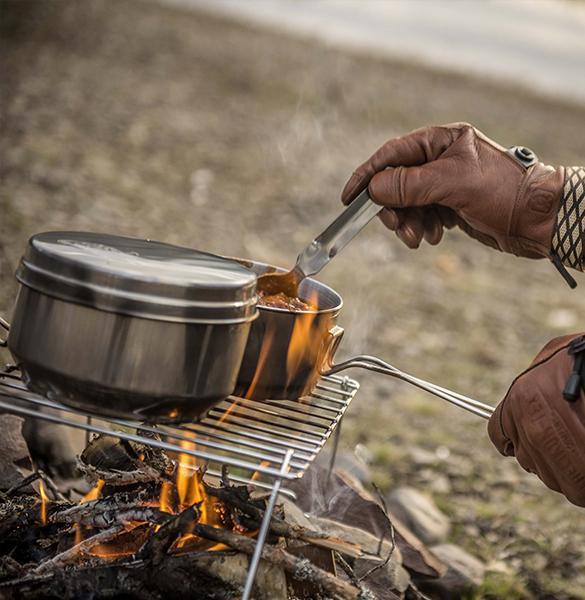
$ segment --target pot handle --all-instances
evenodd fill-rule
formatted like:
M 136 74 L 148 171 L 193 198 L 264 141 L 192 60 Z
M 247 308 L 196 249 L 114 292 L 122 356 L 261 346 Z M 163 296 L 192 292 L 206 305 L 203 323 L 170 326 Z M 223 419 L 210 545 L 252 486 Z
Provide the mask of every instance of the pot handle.
M 0 327 L 1 327 L 8 332 L 10 328 L 9 324 L 6 320 L 1 317 L 0 318 Z M 7 345 L 7 339 L 0 338 L 0 347 L 6 347 Z
M 321 374 L 326 376 L 335 374 L 350 368 L 362 368 L 379 373 L 405 381 L 446 401 L 485 419 L 489 419 L 494 411 L 494 407 L 469 397 L 460 394 L 418 378 L 402 371 L 390 364 L 374 356 L 360 355 L 337 364 L 333 364 L 331 359 L 328 365 L 330 368 Z M 332 357 L 331 352 L 328 356 Z

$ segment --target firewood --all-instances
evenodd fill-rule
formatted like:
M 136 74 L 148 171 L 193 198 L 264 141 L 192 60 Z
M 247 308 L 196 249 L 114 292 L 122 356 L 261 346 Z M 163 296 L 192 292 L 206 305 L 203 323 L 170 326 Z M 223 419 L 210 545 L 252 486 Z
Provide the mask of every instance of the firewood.
M 325 593 L 342 600 L 365 600 L 372 597 L 367 590 L 357 588 L 316 566 L 306 559 L 301 559 L 293 556 L 282 548 L 268 544 L 263 547 L 261 557 L 266 561 L 279 566 L 296 579 L 308 581 L 320 587 Z M 225 529 L 221 529 L 202 524 L 196 524 L 193 529 L 193 533 L 203 538 L 224 544 L 236 550 L 250 555 L 254 553 L 256 543 L 253 539 L 233 533 Z
M 78 460 L 77 466 L 89 483 L 96 484 L 98 480 L 103 480 L 107 485 L 118 486 L 130 485 L 140 483 L 161 482 L 165 480 L 172 480 L 165 474 L 160 472 L 146 464 L 142 464 L 139 469 L 128 471 L 114 470 L 116 469 L 105 470 L 89 465 Z
M 270 522 L 270 533 L 288 539 L 296 539 L 326 549 L 340 552 L 353 558 L 358 558 L 364 555 L 361 548 L 357 545 L 317 531 L 312 531 L 298 525 L 290 525 L 278 517 L 273 515 Z M 207 493 L 224 501 L 227 505 L 234 506 L 249 516 L 251 520 L 246 523 L 252 527 L 259 527 L 264 515 L 264 510 L 253 504 L 251 500 L 246 500 L 244 494 L 245 488 L 216 488 L 204 483 Z
M 182 512 L 178 515 L 169 519 L 160 529 L 151 536 L 140 550 L 137 556 L 140 558 L 149 557 L 156 564 L 161 562 L 174 541 L 181 535 L 187 531 L 192 529 L 200 516 L 199 505 L 193 505 Z
M 117 525 L 109 529 L 103 531 L 81 542 L 50 559 L 42 563 L 37 567 L 31 571 L 31 575 L 42 575 L 61 568 L 79 560 L 80 557 L 90 552 L 90 550 L 100 544 L 114 540 L 124 531 L 129 529 L 125 526 Z
M 145 522 L 157 524 L 165 523 L 169 519 L 170 515 L 155 508 L 146 506 L 138 506 L 134 505 L 121 506 L 111 510 L 94 511 L 83 510 L 85 505 L 80 505 L 68 510 L 53 514 L 50 519 L 51 522 L 56 523 L 77 524 L 100 529 L 112 527 L 117 524 L 121 525 L 132 522 Z

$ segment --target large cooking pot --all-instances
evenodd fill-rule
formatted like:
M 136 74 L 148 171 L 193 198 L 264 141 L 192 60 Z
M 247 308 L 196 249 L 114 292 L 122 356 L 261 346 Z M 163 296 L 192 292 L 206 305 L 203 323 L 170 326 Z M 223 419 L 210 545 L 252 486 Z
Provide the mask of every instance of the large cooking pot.
M 176 422 L 190 420 L 203 414 L 214 404 L 233 392 L 252 322 L 256 317 L 256 275 L 236 262 L 213 255 L 162 243 L 100 234 L 72 232 L 52 232 L 35 235 L 30 240 L 17 272 L 20 287 L 8 340 L 8 347 L 19 365 L 26 383 L 33 390 L 72 406 L 99 414 L 160 422 Z
M 337 325 L 337 319 L 342 307 L 342 297 L 331 288 L 313 279 L 305 279 L 300 285 L 299 296 L 317 306 L 317 310 L 299 311 L 294 312 L 269 306 L 259 306 L 259 317 L 252 325 L 236 387 L 236 395 L 258 400 L 275 399 L 297 399 L 312 392 L 321 376 L 331 376 L 352 368 L 361 368 L 404 381 L 483 418 L 489 418 L 494 410 L 492 406 L 413 376 L 374 356 L 358 355 L 335 365 L 334 358 L 343 334 L 343 329 Z M 258 275 L 271 272 L 282 272 L 286 270 L 258 262 L 236 259 Z

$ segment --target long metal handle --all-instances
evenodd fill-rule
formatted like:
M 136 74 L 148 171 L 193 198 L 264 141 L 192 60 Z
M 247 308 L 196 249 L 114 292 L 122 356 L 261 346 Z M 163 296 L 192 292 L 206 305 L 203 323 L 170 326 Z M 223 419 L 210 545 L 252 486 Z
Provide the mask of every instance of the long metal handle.
M 474 399 L 452 391 L 416 377 L 402 371 L 390 364 L 376 357 L 365 355 L 360 355 L 331 366 L 324 375 L 329 375 L 337 373 L 350 368 L 362 368 L 379 373 L 405 381 L 438 397 L 443 399 L 450 403 L 459 407 L 485 419 L 489 419 L 494 411 L 494 407 Z
M 375 203 L 370 199 L 367 188 L 316 238 L 302 251 L 297 260 L 296 270 L 301 271 L 304 276 L 309 276 L 317 273 L 335 256 L 382 210 L 382 206 Z

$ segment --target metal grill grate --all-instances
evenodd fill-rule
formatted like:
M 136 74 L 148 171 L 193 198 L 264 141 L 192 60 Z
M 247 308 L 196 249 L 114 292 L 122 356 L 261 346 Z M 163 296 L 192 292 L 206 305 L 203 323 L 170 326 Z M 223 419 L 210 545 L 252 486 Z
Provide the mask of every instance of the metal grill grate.
M 282 486 L 283 481 L 298 479 L 303 475 L 334 431 L 338 432 L 341 419 L 359 388 L 359 384 L 351 379 L 334 375 L 322 378 L 311 395 L 295 401 L 285 400 L 257 401 L 234 397 L 230 397 L 211 409 L 205 418 L 198 422 L 174 427 L 148 425 L 119 419 L 96 417 L 77 409 L 73 409 L 29 391 L 22 381 L 18 371 L 7 368 L 0 372 L 0 409 L 10 413 L 39 419 L 95 433 L 101 433 L 195 457 L 200 465 L 206 465 L 206 477 L 221 477 L 223 466 L 230 467 L 230 480 L 240 483 L 248 483 L 271 492 L 257 538 L 256 547 L 250 563 L 242 600 L 249 600 L 278 493 L 295 497 L 294 493 Z M 157 432 L 161 439 L 153 439 L 144 434 Z M 180 447 L 181 442 L 190 442 L 187 448 Z
M 11 413 L 45 420 L 90 432 L 110 434 L 119 438 L 159 447 L 171 452 L 178 452 L 196 457 L 198 465 L 205 464 L 209 477 L 220 477 L 223 465 L 230 467 L 230 480 L 241 483 L 251 483 L 259 488 L 272 490 L 275 479 L 294 480 L 302 476 L 334 431 L 359 388 L 359 384 L 352 379 L 337 376 L 323 377 L 312 394 L 297 401 L 283 400 L 258 401 L 234 397 L 230 397 L 211 409 L 205 418 L 198 422 L 174 427 L 149 425 L 113 418 L 94 417 L 89 413 L 68 407 L 29 391 L 25 386 L 17 372 L 5 372 L 0 375 L 0 409 Z M 141 434 L 157 431 L 162 440 L 156 440 Z M 286 472 L 283 476 L 282 466 L 287 454 L 290 458 Z M 284 487 L 280 493 L 294 495 Z M 190 442 L 187 448 L 180 447 L 181 442 Z M 79 420 L 80 415 L 87 419 Z

